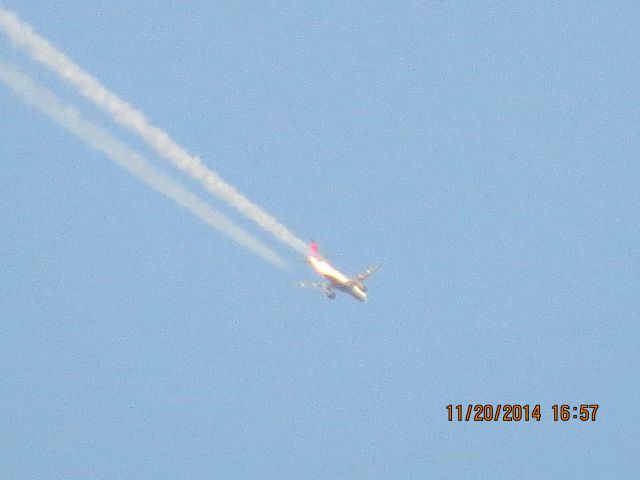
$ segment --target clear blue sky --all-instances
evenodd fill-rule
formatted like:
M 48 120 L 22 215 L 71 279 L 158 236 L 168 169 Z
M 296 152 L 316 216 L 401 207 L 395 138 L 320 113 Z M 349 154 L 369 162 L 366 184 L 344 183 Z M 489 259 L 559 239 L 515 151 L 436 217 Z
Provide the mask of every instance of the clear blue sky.
M 341 295 L 331 303 L 318 292 L 294 288 L 292 282 L 315 278 L 296 255 L 252 229 L 296 266 L 284 274 L 210 229 L 33 110 L 0 84 L 0 411 L 0 472 L 10 479 L 210 479 L 637 478 L 639 373 L 640 168 L 639 163 L 640 8 L 637 2 L 491 2 L 163 2 L 118 0 L 44 2 L 2 1 L 68 55 L 303 238 L 315 238 L 334 262 L 352 274 L 380 260 L 385 267 L 370 281 L 370 301 L 363 305 Z M 448 423 L 446 404 L 515 403 L 542 404 L 540 423 Z M 1 37 L 0 58 L 12 61 L 163 166 L 141 142 L 113 124 Z M 553 422 L 551 404 L 600 403 L 596 423 Z

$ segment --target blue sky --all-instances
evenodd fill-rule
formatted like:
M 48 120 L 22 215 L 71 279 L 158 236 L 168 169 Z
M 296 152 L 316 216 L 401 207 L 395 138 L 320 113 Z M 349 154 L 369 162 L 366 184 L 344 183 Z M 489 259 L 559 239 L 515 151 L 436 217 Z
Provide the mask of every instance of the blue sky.
M 640 427 L 635 410 L 640 393 L 638 378 L 639 167 L 638 162 L 640 9 L 634 1 L 609 6 L 576 2 L 364 2 L 136 2 L 2 2 L 90 73 L 140 110 L 223 177 L 305 239 L 313 237 L 336 264 L 351 274 L 381 260 L 384 268 L 369 282 L 370 301 L 363 305 L 341 295 L 331 303 L 318 292 L 294 288 L 294 281 L 314 279 L 302 260 L 219 203 L 215 204 L 293 263 L 292 272 L 283 273 L 234 244 L 81 143 L 0 85 L 0 204 L 2 224 L 0 231 L 0 408 L 0 467 L 7 478 L 318 478 L 635 478 Z M 142 142 L 118 127 L 1 37 L 0 53 L 170 172 Z M 541 422 L 448 423 L 446 404 L 541 404 Z M 600 403 L 595 423 L 553 422 L 551 404 Z

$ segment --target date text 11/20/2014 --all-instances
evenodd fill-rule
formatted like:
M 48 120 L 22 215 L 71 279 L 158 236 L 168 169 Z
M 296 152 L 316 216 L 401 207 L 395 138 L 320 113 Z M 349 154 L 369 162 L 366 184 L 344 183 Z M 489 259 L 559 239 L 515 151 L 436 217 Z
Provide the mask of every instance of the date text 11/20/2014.
M 541 421 L 544 415 L 540 404 L 477 404 L 459 405 L 448 404 L 446 408 L 448 421 L 498 422 Z M 575 405 L 565 404 L 555 404 L 550 407 L 551 418 L 556 422 L 567 422 L 571 421 L 586 422 L 595 422 L 599 404 L 579 404 Z

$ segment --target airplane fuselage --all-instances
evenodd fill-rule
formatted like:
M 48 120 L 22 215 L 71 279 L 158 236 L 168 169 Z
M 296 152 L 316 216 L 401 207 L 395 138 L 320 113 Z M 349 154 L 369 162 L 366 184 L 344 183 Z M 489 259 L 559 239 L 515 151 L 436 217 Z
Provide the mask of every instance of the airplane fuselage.
M 330 284 L 326 290 L 327 296 L 333 298 L 331 287 L 349 294 L 358 300 L 362 302 L 366 301 L 367 295 L 366 287 L 361 282 L 353 281 L 326 261 L 311 254 L 307 259 L 316 272 L 328 280 Z
M 334 284 L 335 288 L 349 294 L 361 302 L 365 302 L 367 298 L 367 294 L 365 290 L 361 286 L 357 285 L 345 286 L 347 285 Z

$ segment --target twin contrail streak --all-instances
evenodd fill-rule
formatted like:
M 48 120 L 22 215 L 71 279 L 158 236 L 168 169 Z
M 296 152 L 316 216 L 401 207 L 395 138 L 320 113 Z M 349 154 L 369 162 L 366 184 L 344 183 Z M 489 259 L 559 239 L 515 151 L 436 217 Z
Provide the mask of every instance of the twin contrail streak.
M 307 245 L 277 220 L 248 199 L 202 163 L 199 158 L 192 155 L 179 145 L 163 130 L 149 123 L 148 119 L 140 112 L 103 86 L 98 80 L 84 71 L 45 39 L 34 32 L 30 26 L 22 22 L 15 14 L 0 7 L 0 27 L 15 45 L 26 50 L 32 58 L 54 71 L 59 77 L 73 86 L 84 96 L 109 114 L 117 122 L 135 132 L 163 157 L 175 166 L 203 184 L 206 189 L 236 209 L 275 237 L 295 250 L 306 255 Z
M 73 134 L 95 150 L 102 152 L 119 165 L 150 186 L 178 203 L 206 223 L 225 233 L 235 241 L 276 266 L 283 267 L 287 265 L 279 256 L 214 209 L 206 202 L 187 190 L 171 178 L 157 170 L 139 154 L 129 148 L 114 137 L 106 130 L 88 121 L 74 107 L 61 103 L 51 91 L 39 85 L 31 78 L 19 70 L 0 61 L 0 80 L 21 97 L 25 102 L 34 106 L 65 129 Z

